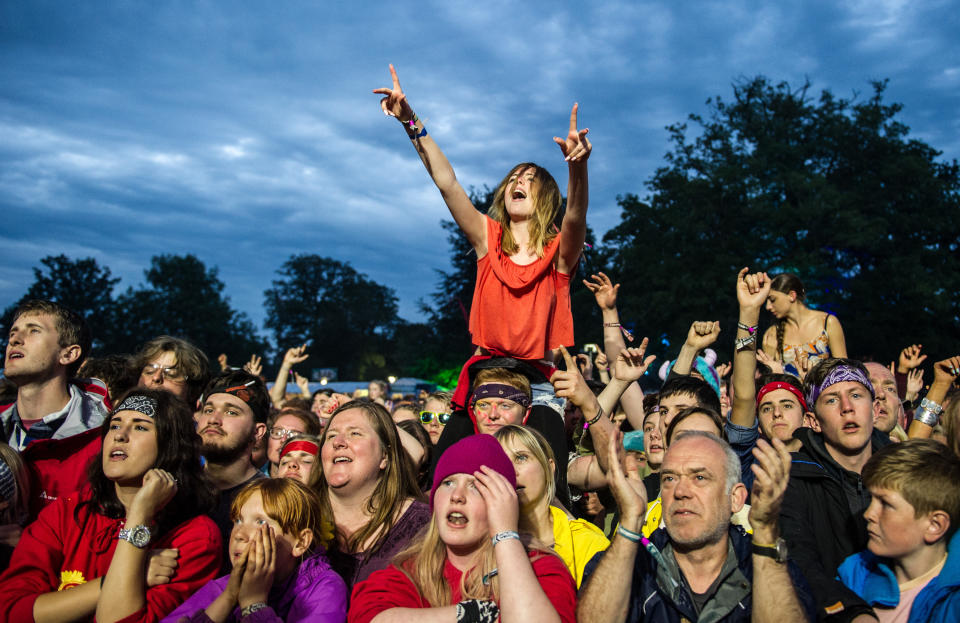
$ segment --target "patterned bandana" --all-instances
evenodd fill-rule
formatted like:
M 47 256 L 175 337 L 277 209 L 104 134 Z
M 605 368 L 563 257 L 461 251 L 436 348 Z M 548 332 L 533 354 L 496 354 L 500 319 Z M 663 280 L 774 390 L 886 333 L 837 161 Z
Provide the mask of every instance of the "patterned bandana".
M 798 400 L 804 412 L 809 411 L 807 404 L 801 391 L 796 387 L 788 383 L 780 382 L 773 382 L 765 384 L 757 393 L 756 400 L 757 407 L 759 408 L 763 398 L 767 393 L 780 389 L 786 390 L 793 394 Z
M 498 398 L 515 402 L 525 408 L 529 407 L 531 401 L 530 397 L 520 390 L 511 386 L 505 384 L 491 383 L 486 383 L 476 388 L 471 396 L 470 401 L 471 405 L 475 404 L 478 400 L 486 398 Z
M 871 398 L 875 398 L 874 390 L 871 382 L 864 372 L 855 367 L 844 365 L 839 365 L 830 372 L 819 386 L 815 385 L 808 390 L 806 400 L 807 404 L 813 407 L 817 399 L 822 392 L 829 387 L 840 382 L 851 381 L 859 383 L 869 391 Z
M 137 394 L 128 395 L 114 411 L 115 413 L 124 410 L 130 410 L 138 412 L 153 418 L 159 409 L 157 401 L 150 397 Z

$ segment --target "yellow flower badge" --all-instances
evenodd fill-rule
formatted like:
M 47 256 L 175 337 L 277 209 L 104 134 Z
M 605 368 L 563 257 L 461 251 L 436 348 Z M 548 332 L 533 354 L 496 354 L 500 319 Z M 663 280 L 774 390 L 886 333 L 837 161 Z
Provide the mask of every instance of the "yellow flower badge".
M 69 589 L 78 586 L 87 582 L 81 571 L 61 571 L 61 582 L 57 590 L 60 591 Z

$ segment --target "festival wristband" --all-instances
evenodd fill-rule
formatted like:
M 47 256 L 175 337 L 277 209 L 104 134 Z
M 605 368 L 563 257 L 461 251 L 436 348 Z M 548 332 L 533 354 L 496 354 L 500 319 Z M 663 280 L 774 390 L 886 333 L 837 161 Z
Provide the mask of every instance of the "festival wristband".
M 619 534 L 628 540 L 635 543 L 640 543 L 642 536 L 642 534 L 627 529 L 620 525 L 617 530 Z
M 499 532 L 494 536 L 492 537 L 491 542 L 494 547 L 499 543 L 503 541 L 515 539 L 519 540 L 520 536 L 518 532 L 511 530 Z

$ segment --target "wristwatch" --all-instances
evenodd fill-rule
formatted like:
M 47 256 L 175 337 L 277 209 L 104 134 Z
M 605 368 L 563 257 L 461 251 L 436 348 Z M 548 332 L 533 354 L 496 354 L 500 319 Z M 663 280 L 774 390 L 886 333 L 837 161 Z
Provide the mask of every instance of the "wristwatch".
M 118 533 L 117 538 L 128 542 L 139 549 L 143 549 L 150 543 L 152 536 L 150 529 L 145 525 L 140 524 L 131 529 L 121 528 Z
M 752 553 L 772 558 L 779 563 L 785 563 L 787 560 L 787 546 L 784 539 L 778 538 L 773 545 L 762 545 L 752 541 L 751 547 Z

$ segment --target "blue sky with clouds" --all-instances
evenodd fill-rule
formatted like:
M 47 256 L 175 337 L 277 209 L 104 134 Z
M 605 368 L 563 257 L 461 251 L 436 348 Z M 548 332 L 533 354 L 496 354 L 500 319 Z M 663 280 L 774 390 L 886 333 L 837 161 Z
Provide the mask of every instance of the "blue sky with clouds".
M 404 318 L 418 320 L 417 300 L 428 297 L 449 257 L 441 221 L 448 212 L 397 122 L 384 118 L 371 88 L 389 85 L 388 62 L 395 64 L 408 97 L 450 159 L 465 187 L 494 186 L 514 163 L 530 159 L 547 167 L 565 188 L 566 170 L 552 137 L 565 131 L 571 104 L 577 100 L 595 150 L 590 161 L 590 224 L 599 235 L 618 222 L 617 194 L 639 193 L 669 147 L 664 126 L 704 110 L 708 96 L 730 97 L 732 81 L 761 74 L 799 86 L 808 78 L 815 94 L 827 87 L 840 97 L 870 93 L 869 80 L 890 78 L 887 100 L 905 104 L 901 120 L 948 159 L 960 158 L 960 28 L 958 1 L 884 0 L 801 2 L 472 2 L 424 0 L 413 4 L 369 2 L 67 2 L 40 0 L 5 0 L 0 7 L 0 304 L 5 306 L 23 294 L 41 257 L 62 253 L 75 258 L 92 256 L 123 279 L 121 288 L 139 283 L 152 255 L 190 252 L 219 270 L 233 304 L 261 325 L 263 293 L 290 254 L 308 252 L 335 257 L 396 290 Z

